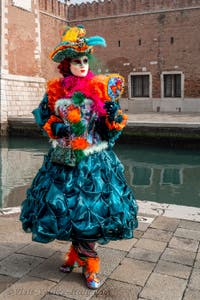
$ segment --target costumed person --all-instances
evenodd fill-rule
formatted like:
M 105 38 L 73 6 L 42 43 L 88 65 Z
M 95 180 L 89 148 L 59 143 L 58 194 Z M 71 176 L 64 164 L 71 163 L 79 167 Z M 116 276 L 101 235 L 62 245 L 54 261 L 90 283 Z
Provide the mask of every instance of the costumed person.
M 119 74 L 103 75 L 95 75 L 90 71 L 89 64 L 92 56 L 93 46 L 106 46 L 105 40 L 99 36 L 86 38 L 86 32 L 83 26 L 67 27 L 62 36 L 62 41 L 53 51 L 50 55 L 52 60 L 59 63 L 58 67 L 63 77 L 54 79 L 48 82 L 45 95 L 38 108 L 33 111 L 37 123 L 50 138 L 51 146 L 48 154 L 44 157 L 44 161 L 27 192 L 27 198 L 23 201 L 20 218 L 25 232 L 32 232 L 33 241 L 48 243 L 55 239 L 73 242 L 60 269 L 60 270 L 67 273 L 72 271 L 75 267 L 82 267 L 88 288 L 95 289 L 100 287 L 99 270 L 100 260 L 95 249 L 95 243 L 104 244 L 114 240 L 129 239 L 133 237 L 133 231 L 137 226 L 137 204 L 124 176 L 124 168 L 112 149 L 116 140 L 119 136 L 126 124 L 127 118 L 121 111 L 118 100 L 123 91 L 124 80 Z

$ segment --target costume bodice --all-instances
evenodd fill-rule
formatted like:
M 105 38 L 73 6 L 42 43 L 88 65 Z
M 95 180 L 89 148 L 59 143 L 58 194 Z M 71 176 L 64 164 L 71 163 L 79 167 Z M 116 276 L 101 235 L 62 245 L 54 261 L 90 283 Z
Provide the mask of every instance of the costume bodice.
M 108 144 L 106 141 L 102 141 L 101 137 L 95 129 L 95 124 L 98 118 L 97 112 L 93 111 L 93 102 L 91 99 L 85 98 L 80 105 L 75 104 L 72 98 L 70 99 L 61 99 L 57 100 L 55 108 L 56 115 L 62 119 L 66 126 L 68 130 L 68 136 L 56 139 L 55 138 L 53 142 L 53 146 L 58 145 L 62 147 L 70 147 L 74 149 L 83 150 L 86 155 L 94 152 L 98 152 L 103 149 L 107 148 Z

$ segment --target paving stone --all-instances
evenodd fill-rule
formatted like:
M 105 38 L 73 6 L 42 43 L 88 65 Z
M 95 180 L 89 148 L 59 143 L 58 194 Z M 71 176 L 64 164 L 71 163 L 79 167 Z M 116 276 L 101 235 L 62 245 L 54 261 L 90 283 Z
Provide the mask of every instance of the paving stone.
M 99 299 L 100 300 L 106 299 L 107 300 L 115 299 L 116 300 L 134 300 L 138 299 L 137 297 L 141 289 L 141 287 L 123 282 L 118 281 L 114 280 L 108 279 L 99 290 L 97 290 L 91 300 Z
M 191 267 L 176 263 L 162 260 L 160 260 L 157 265 L 154 271 L 158 273 L 164 274 L 181 278 L 186 279 L 188 279 L 190 275 L 192 268 L 193 267 Z
M 63 263 L 63 257 L 62 253 L 58 252 L 57 252 L 54 254 L 49 258 L 44 260 L 42 264 L 32 270 L 29 274 L 32 276 L 49 280 L 53 281 L 58 282 L 66 275 L 60 271 L 59 268 Z
M 185 289 L 187 284 L 187 280 L 182 279 L 166 275 L 161 274 L 153 273 L 149 278 L 145 286 L 140 295 L 140 296 L 148 299 L 157 300 L 167 300 L 171 299 L 176 300 L 181 300 Z
M 17 279 L 10 276 L 2 275 L 0 275 L 0 293 L 2 292 L 15 282 Z
M 189 284 L 189 288 L 196 290 L 200 290 L 200 269 L 198 269 L 194 268 L 192 272 L 192 273 Z
M 12 277 L 16 278 L 20 278 L 30 271 L 32 269 L 43 262 L 43 259 L 41 258 L 31 256 L 20 254 L 13 254 L 11 255 L 0 262 L 0 274 L 8 275 L 12 274 Z
M 55 250 L 46 245 L 37 243 L 32 243 L 24 247 L 17 251 L 17 253 L 20 253 L 35 256 L 46 258 L 50 257 L 54 252 L 55 254 Z
M 196 268 L 200 268 L 200 260 L 196 260 L 194 266 Z
M 144 232 L 143 238 L 151 239 L 154 240 L 164 242 L 169 242 L 170 238 L 171 239 L 173 232 L 166 231 L 158 229 L 150 228 L 149 227 L 145 233 Z
M 163 216 L 158 216 L 153 222 L 150 226 L 150 227 L 159 229 L 163 230 L 170 231 L 174 232 L 177 228 L 179 224 L 180 220 L 178 219 L 165 217 Z
M 28 276 L 25 276 L 7 289 L 2 293 L 0 295 L 0 300 L 38 300 L 42 299 L 55 284 L 54 282 L 39 279 Z
M 197 254 L 194 267 L 196 268 L 200 268 L 200 250 Z
M 183 300 L 199 300 L 200 298 L 200 291 L 198 290 L 193 290 L 189 288 L 188 288 L 185 293 Z
M 167 243 L 159 241 L 156 241 L 151 239 L 147 239 L 142 237 L 135 245 L 135 247 L 145 249 L 154 251 L 159 252 L 163 252 L 167 245 Z
M 9 233 L 9 232 L 11 233 L 19 229 L 20 231 L 21 229 L 21 223 L 18 218 L 17 216 L 11 217 L 11 216 L 9 217 L 1 217 L 0 219 L 0 223 L 1 233 L 6 232 L 4 233 Z
M 163 216 L 172 218 L 183 219 L 198 222 L 200 222 L 200 208 L 196 207 L 182 206 L 178 205 L 170 204 L 165 210 L 163 214 Z
M 111 249 L 99 247 L 98 246 L 97 251 L 99 256 L 101 260 L 100 273 L 106 276 L 109 276 L 112 271 L 116 268 L 125 256 L 127 253 L 127 252 Z
M 176 262 L 185 265 L 192 266 L 194 262 L 195 257 L 195 253 L 193 252 L 182 250 L 180 252 L 180 249 L 166 248 L 164 252 L 161 257 L 161 259 L 168 261 Z
M 15 247 L 15 243 L 19 243 L 19 240 L 21 244 L 24 243 L 30 243 L 31 241 L 31 236 L 30 234 L 26 234 L 22 229 L 22 226 L 20 221 L 19 220 L 19 215 L 11 217 L 12 216 L 5 217 L 1 217 L 0 220 L 0 229 L 1 227 L 0 234 L 0 242 L 1 244 L 8 243 L 14 244 L 13 247 Z
M 170 204 L 168 204 L 153 202 L 146 201 L 142 200 L 144 201 L 137 201 L 138 203 L 138 205 L 143 216 L 145 215 L 149 217 L 153 217 L 161 215 L 169 205 Z
M 46 295 L 43 299 L 42 297 L 42 300 L 71 300 L 71 298 L 61 297 L 63 296 L 58 296 L 50 294 Z
M 11 232 L 2 231 L 2 229 L 1 228 L 0 237 L 0 244 L 4 246 L 9 246 L 10 248 L 19 249 L 31 243 L 31 235 L 29 234 L 24 233 L 23 231 L 17 228 L 16 228 Z
M 138 240 L 134 238 L 133 239 L 123 240 L 116 241 L 112 241 L 107 244 L 103 246 L 98 246 L 104 248 L 109 248 L 119 250 L 126 251 L 130 251 L 131 248 L 135 245 Z
M 199 241 L 200 239 L 200 231 L 193 230 L 182 228 L 177 228 L 177 229 L 174 234 L 176 236 L 182 237 L 190 239 L 197 240 Z
M 47 244 L 43 245 L 49 247 L 52 249 L 56 251 L 66 253 L 71 245 L 71 242 L 63 241 L 56 240 L 52 242 L 46 245 Z
M 153 221 L 155 218 L 142 216 L 138 216 L 138 227 L 137 229 L 144 232 L 144 231 L 148 230 L 147 229 Z
M 8 246 L 4 245 L 0 245 L 0 260 L 4 259 L 5 258 L 11 254 L 16 250 Z
M 170 242 L 168 247 L 175 248 L 188 251 L 192 252 L 196 252 L 197 251 L 199 242 L 194 240 L 184 238 L 180 237 L 173 237 Z
M 144 232 L 139 230 L 135 230 L 134 233 L 134 237 L 137 239 L 141 238 L 143 236 Z
M 196 231 L 200 231 L 200 222 L 197 222 L 185 220 L 180 220 L 179 226 L 177 227 L 179 227 L 192 230 Z
M 161 254 L 160 252 L 155 252 L 157 251 L 150 250 L 139 248 L 133 248 L 129 253 L 127 256 L 128 257 L 140 260 L 152 262 L 157 262 Z
M 81 274 L 77 272 L 73 272 L 69 274 L 68 274 L 55 286 L 50 290 L 50 294 L 65 297 L 72 299 L 83 300 L 88 300 L 93 296 L 95 291 L 88 289 L 86 286 L 85 280 Z M 102 279 L 105 280 L 105 279 L 106 278 Z
M 128 258 L 125 258 L 122 262 L 114 271 L 110 276 L 110 278 L 121 281 L 125 282 L 142 286 L 144 286 L 145 283 L 148 277 L 151 273 L 155 265 L 154 263 L 146 262 L 132 259 Z

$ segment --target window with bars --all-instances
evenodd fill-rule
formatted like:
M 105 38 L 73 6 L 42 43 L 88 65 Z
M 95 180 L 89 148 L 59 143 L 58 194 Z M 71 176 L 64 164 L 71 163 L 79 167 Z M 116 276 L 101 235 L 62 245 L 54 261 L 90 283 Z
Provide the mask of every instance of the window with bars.
M 181 74 L 164 74 L 163 78 L 164 80 L 164 97 L 181 97 Z
M 150 91 L 149 93 L 150 87 L 150 76 L 145 74 L 146 75 L 140 75 L 134 74 L 136 75 L 131 75 L 131 98 L 138 97 L 150 97 Z

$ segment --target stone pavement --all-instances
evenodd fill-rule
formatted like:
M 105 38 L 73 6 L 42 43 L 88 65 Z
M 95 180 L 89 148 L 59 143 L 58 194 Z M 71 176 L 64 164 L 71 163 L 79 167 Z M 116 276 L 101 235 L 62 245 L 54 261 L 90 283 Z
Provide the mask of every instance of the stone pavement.
M 79 269 L 70 274 L 64 274 L 59 271 L 59 267 L 62 263 L 64 254 L 69 247 L 69 243 L 57 241 L 47 244 L 40 244 L 31 241 L 31 235 L 23 233 L 17 214 L 10 214 L 6 211 L 0 215 L 0 300 L 56 300 L 73 299 L 80 300 L 104 300 L 132 300 L 136 299 L 143 300 L 200 300 L 200 209 L 162 204 L 151 203 L 139 201 L 140 212 L 139 217 L 139 227 L 135 232 L 135 239 L 112 242 L 104 246 L 98 246 L 97 250 L 101 259 L 101 269 L 100 276 L 103 283 L 100 289 L 96 291 L 87 289 Z

